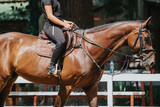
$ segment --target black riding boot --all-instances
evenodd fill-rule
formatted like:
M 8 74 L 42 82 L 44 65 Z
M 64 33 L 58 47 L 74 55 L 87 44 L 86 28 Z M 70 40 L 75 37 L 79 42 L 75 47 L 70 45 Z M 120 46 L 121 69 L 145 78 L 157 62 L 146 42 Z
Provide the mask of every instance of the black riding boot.
M 57 62 L 60 58 L 64 50 L 64 44 L 63 44 L 59 42 L 56 44 L 56 46 L 54 52 L 53 52 L 51 60 L 50 65 L 48 68 L 48 74 L 54 74 L 56 70 L 56 66 Z

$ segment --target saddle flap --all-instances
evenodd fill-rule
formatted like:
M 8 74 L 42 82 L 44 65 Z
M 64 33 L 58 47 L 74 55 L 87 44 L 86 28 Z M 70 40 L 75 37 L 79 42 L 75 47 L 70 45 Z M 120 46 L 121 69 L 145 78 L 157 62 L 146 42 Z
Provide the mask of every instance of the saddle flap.
M 36 49 L 37 54 L 43 57 L 47 57 L 50 58 L 51 57 L 56 45 L 50 41 L 48 39 L 43 30 L 42 33 L 39 34 L 39 38 L 41 38 L 37 40 L 37 44 Z M 67 31 L 63 33 L 65 34 L 64 35 L 66 40 L 67 45 L 66 43 L 66 50 L 68 50 L 73 46 L 71 46 L 73 39 L 73 34 L 71 32 Z
M 49 59 L 52 55 L 53 51 L 55 48 L 55 44 L 50 42 L 49 40 L 44 40 L 38 39 L 37 42 L 36 50 L 37 54 L 43 57 L 49 57 Z

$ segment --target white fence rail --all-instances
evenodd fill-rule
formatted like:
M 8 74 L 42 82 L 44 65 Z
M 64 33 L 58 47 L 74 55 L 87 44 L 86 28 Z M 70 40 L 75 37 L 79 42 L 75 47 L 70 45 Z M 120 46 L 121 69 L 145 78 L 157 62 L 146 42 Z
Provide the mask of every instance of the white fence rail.
M 137 95 L 135 94 L 139 95 L 143 95 L 146 93 L 142 92 L 113 92 L 113 81 L 160 81 L 160 74 L 123 74 L 115 75 L 107 74 L 103 74 L 101 81 L 102 82 L 107 82 L 107 88 L 108 92 L 98 92 L 98 95 L 103 95 L 108 97 L 107 101 L 108 103 L 108 107 L 113 107 L 113 95 Z M 11 91 L 10 96 L 22 96 L 27 94 L 31 96 L 34 95 L 43 95 L 43 94 L 47 96 L 47 95 L 51 95 L 56 96 L 57 94 L 57 92 L 38 92 L 34 93 L 30 92 L 31 93 L 21 92 L 12 92 Z M 15 83 L 32 83 L 26 80 L 21 77 L 18 77 L 18 78 Z M 75 96 L 82 96 L 80 95 L 84 96 L 86 94 L 82 93 L 71 93 L 71 97 L 72 95 Z
M 113 86 L 113 81 L 160 81 L 160 74 L 126 74 L 114 75 L 110 75 L 104 74 L 101 80 L 103 81 L 107 81 L 108 82 L 107 86 L 108 92 L 108 98 L 107 102 L 108 100 L 108 105 L 109 107 L 113 107 L 113 88 L 112 90 Z

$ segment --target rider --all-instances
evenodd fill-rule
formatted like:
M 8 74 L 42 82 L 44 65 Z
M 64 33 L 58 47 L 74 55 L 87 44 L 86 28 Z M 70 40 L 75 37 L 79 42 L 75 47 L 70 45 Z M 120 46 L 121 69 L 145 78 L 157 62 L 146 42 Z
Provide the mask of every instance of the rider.
M 74 24 L 74 23 L 70 21 L 62 20 L 61 16 L 60 5 L 58 1 L 56 0 L 42 0 L 41 5 L 42 3 L 42 11 L 44 16 L 45 22 L 44 26 L 43 28 L 46 35 L 52 42 L 56 44 L 56 46 L 54 52 L 53 52 L 51 60 L 50 65 L 48 68 L 48 74 L 54 74 L 56 70 L 56 67 L 55 66 L 60 57 L 63 55 L 66 44 L 65 38 L 63 34 L 62 29 L 63 27 L 67 29 L 67 30 L 71 30 Z

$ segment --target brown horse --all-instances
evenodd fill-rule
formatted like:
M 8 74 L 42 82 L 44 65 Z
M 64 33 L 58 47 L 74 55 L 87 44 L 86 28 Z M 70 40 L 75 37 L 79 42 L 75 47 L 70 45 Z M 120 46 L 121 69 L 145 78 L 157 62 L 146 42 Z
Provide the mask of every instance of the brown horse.
M 9 94 L 14 83 L 18 76 L 20 76 L 32 82 L 40 84 L 53 85 L 59 85 L 60 89 L 56 99 L 55 105 L 53 106 L 59 107 L 63 106 L 68 98 L 70 94 L 73 90 L 78 88 L 82 88 L 86 94 L 90 106 L 93 107 L 99 106 L 97 104 L 97 85 L 102 75 L 100 68 L 104 65 L 105 61 L 114 54 L 121 47 L 126 45 L 132 48 L 140 57 L 144 66 L 147 67 L 151 67 L 155 62 L 155 56 L 150 35 L 149 30 L 148 24 L 150 23 L 150 18 L 143 22 L 136 21 L 132 21 L 118 22 L 105 25 L 85 30 L 76 30 L 74 36 L 77 36 L 76 43 L 82 45 L 78 48 L 75 48 L 69 55 L 64 58 L 63 63 L 63 68 L 60 76 L 48 75 L 47 67 L 49 67 L 50 59 L 43 57 L 38 56 L 35 51 L 37 41 L 38 37 L 20 33 L 13 32 L 9 33 L 1 34 L 0 37 L 0 98 L 0 106 L 2 107 L 6 98 Z M 120 53 L 116 53 L 119 54 L 124 54 Z

